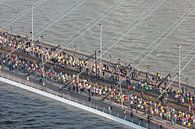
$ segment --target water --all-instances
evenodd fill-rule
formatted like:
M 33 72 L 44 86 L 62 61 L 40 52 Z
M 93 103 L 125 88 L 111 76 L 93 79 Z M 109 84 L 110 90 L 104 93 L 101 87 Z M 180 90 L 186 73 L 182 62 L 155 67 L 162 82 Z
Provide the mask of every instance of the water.
M 44 35 L 42 40 L 52 43 L 50 44 L 60 44 L 65 47 L 70 49 L 74 49 L 74 43 L 76 46 L 76 50 L 90 54 L 99 48 L 99 34 L 100 28 L 99 23 L 103 24 L 103 48 L 104 52 L 115 43 L 115 44 L 108 52 L 104 54 L 104 58 L 109 59 L 108 53 L 111 53 L 111 59 L 114 61 L 121 57 L 123 63 L 127 63 L 132 62 L 134 66 L 139 63 L 150 50 L 152 50 L 159 41 L 152 46 L 145 52 L 145 48 L 149 46 L 153 42 L 167 29 L 183 15 L 195 2 L 195 0 L 168 0 L 158 8 L 140 23 L 141 20 L 137 18 L 146 16 L 149 9 L 159 1 L 155 0 L 123 0 L 123 3 L 117 8 L 95 25 L 93 25 L 101 14 L 120 1 L 116 0 L 88 0 L 83 4 L 62 18 L 39 35 L 37 34 L 45 27 L 56 20 L 59 17 L 70 11 L 75 3 L 80 1 L 78 0 L 46 0 L 44 3 L 34 9 L 34 32 L 35 38 L 40 39 L 40 35 Z M 177 46 L 178 44 L 182 45 L 181 52 L 181 58 L 183 59 L 192 48 L 195 47 L 195 10 L 192 10 L 187 18 L 162 42 L 160 46 L 155 49 L 137 68 L 147 71 L 146 65 L 150 64 L 151 68 L 149 70 L 151 73 L 160 72 L 165 75 L 172 70 L 172 76 L 174 77 L 178 71 L 178 67 L 173 71 L 174 67 L 178 64 L 178 50 Z M 4 25 L 10 19 L 14 17 L 28 7 L 39 0 L 0 0 L 0 26 Z M 46 119 L 48 115 L 52 114 L 54 110 L 61 115 L 58 117 L 63 118 L 74 117 L 73 119 L 77 119 L 79 118 L 67 114 L 67 112 L 62 116 L 61 110 L 57 109 L 60 107 L 66 107 L 69 112 L 78 114 L 83 112 L 79 110 L 74 111 L 73 109 L 67 106 L 56 106 L 53 101 L 38 99 L 33 100 L 35 95 L 28 94 L 28 99 L 32 100 L 28 105 L 39 103 L 40 111 L 43 112 L 44 120 L 47 124 L 51 124 L 52 119 Z M 31 11 L 30 11 L 21 17 L 16 21 L 6 28 L 9 30 L 11 26 L 13 32 L 16 32 L 21 34 L 30 35 L 31 27 Z M 181 74 L 181 80 L 184 81 L 188 78 L 188 84 L 195 86 L 195 60 L 192 61 Z M 107 122 L 97 119 L 101 124 L 100 128 L 108 128 Z M 195 54 L 195 50 L 193 50 L 191 54 L 181 65 L 182 68 L 188 60 Z M 71 125 L 78 127 L 81 125 L 84 126 L 82 118 L 77 121 L 78 124 Z M 132 30 L 127 35 L 118 42 L 114 43 L 130 29 Z M 94 117 L 86 113 L 88 117 L 83 119 L 93 119 Z M 142 52 L 144 52 L 140 57 L 133 62 L 133 60 Z M 49 105 L 51 113 L 47 113 L 46 107 Z M 25 109 L 32 112 L 38 107 L 33 107 L 33 109 Z M 20 94 L 27 94 L 22 92 L 19 94 L 14 94 L 13 96 L 21 96 Z M 89 27 L 94 26 L 86 31 L 85 27 Z M 62 119 L 67 123 L 72 122 Z M 26 101 L 22 97 L 21 102 Z M 11 103 L 10 107 L 15 106 L 15 105 Z M 119 33 L 124 30 L 120 35 L 116 36 Z M 10 101 L 14 101 L 11 99 L 6 97 Z M 12 96 L 13 92 L 8 94 Z M 15 109 L 19 111 L 19 107 Z M 26 114 L 29 116 L 33 114 Z M 7 95 L 3 93 L 3 96 Z M 81 33 L 82 35 L 78 37 Z
M 108 53 L 111 53 L 111 58 L 114 62 L 119 58 L 121 58 L 123 62 L 129 63 L 130 61 L 135 67 L 153 47 L 159 42 L 157 42 L 138 58 L 133 62 L 134 59 L 148 46 L 153 42 L 186 12 L 195 2 L 195 0 L 167 0 L 149 15 L 141 22 L 137 24 L 141 20 L 136 18 L 142 17 L 147 15 L 150 8 L 160 1 L 154 0 L 138 0 L 124 1 L 119 7 L 115 9 L 105 17 L 94 25 L 94 24 L 103 12 L 120 2 L 117 0 L 88 0 L 80 6 L 72 11 L 69 11 L 74 8 L 76 2 L 79 3 L 79 0 L 55 0 L 47 0 L 43 3 L 34 9 L 34 34 L 37 39 L 40 39 L 40 35 L 45 36 L 42 40 L 47 41 L 53 44 L 60 44 L 67 48 L 74 49 L 74 43 L 76 46 L 77 51 L 91 53 L 99 48 L 99 32 L 100 30 L 99 23 L 103 24 L 103 47 L 104 53 L 113 43 L 117 44 L 104 54 L 104 58 L 109 59 Z M 149 63 L 151 67 L 148 71 L 155 73 L 160 72 L 164 75 L 171 71 L 173 78 L 178 72 L 178 66 L 174 71 L 173 69 L 178 63 L 178 50 L 177 45 L 182 44 L 181 55 L 183 60 L 190 49 L 194 47 L 195 37 L 195 10 L 192 10 L 187 18 L 162 42 L 160 46 L 151 53 L 137 68 L 147 71 L 146 65 Z M 0 13 L 1 11 L 0 20 L 0 25 L 6 24 L 7 21 L 15 16 L 39 0 L 7 0 L 5 1 L 1 0 Z M 28 12 L 10 25 L 13 31 L 19 33 L 29 35 L 31 30 L 31 11 Z M 195 76 L 193 76 L 195 72 L 195 61 L 194 59 L 182 73 L 181 78 L 184 82 L 188 77 L 188 84 L 195 85 Z M 62 17 L 38 36 L 36 35 L 49 24 L 53 22 L 60 17 Z M 136 25 L 126 36 L 116 43 L 115 42 L 131 28 Z M 190 56 L 182 63 L 181 67 L 183 67 L 190 58 Z M 121 35 L 115 36 L 119 33 L 124 29 Z M 192 51 L 191 56 L 195 54 L 195 51 Z M 86 27 L 90 27 L 91 28 L 86 31 Z M 69 13 L 65 15 L 68 11 Z M 78 37 L 81 33 L 82 35 Z M 64 17 L 60 16 L 64 15 Z M 9 29 L 8 25 L 7 29 Z
M 37 128 L 44 129 L 42 128 L 49 129 L 89 129 L 93 128 L 102 129 L 119 129 L 117 128 L 125 129 L 130 128 L 123 125 L 95 115 L 77 108 L 57 102 L 54 100 L 48 99 L 39 95 L 20 89 L 1 82 L 0 83 L 0 128 L 3 129 L 39 129 Z

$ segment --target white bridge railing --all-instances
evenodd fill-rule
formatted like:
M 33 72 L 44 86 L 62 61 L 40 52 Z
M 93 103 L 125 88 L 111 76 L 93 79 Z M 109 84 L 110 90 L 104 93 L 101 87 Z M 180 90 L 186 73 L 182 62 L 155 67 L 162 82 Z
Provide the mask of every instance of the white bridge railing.
M 28 90 L 35 93 L 48 97 L 59 101 L 82 109 L 93 113 L 107 118 L 112 120 L 134 128 L 144 129 L 149 127 L 150 125 L 150 128 L 155 129 L 159 128 L 159 126 L 156 126 L 143 121 L 144 120 L 137 117 L 134 117 L 130 115 L 130 111 L 125 114 L 123 112 L 121 108 L 121 111 L 117 111 L 113 109 L 111 110 L 110 108 L 103 106 L 99 106 L 96 102 L 94 103 L 84 100 L 83 101 L 80 99 L 73 97 L 69 94 L 57 91 L 55 91 L 46 87 L 18 77 L 16 77 L 10 74 L 9 75 L 4 73 L 0 71 L 0 81 L 2 81 L 6 83 L 8 83 L 17 87 Z

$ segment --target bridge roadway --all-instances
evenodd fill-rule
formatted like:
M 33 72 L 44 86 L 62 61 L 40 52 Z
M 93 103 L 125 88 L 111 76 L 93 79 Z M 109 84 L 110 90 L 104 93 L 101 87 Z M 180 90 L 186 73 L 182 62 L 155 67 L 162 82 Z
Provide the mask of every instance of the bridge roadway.
M 66 49 L 67 48 L 60 48 L 57 50 L 67 52 L 72 55 L 76 55 L 84 57 L 82 58 L 95 59 L 90 56 L 92 55 L 89 55 L 82 53 Z M 7 33 L 9 35 L 15 37 L 21 37 L 19 38 L 24 39 L 28 38 L 28 36 L 15 33 L 11 33 L 7 31 L 6 31 Z M 186 88 L 189 90 L 187 91 L 195 92 L 195 87 L 182 83 L 181 82 L 181 86 Z M 45 42 L 47 43 L 42 42 L 41 44 L 47 47 L 51 48 L 55 48 L 57 46 L 51 45 L 51 43 L 47 42 Z M 113 66 L 117 63 L 114 63 L 110 61 L 104 60 L 104 59 L 102 60 L 103 64 L 111 64 Z M 144 79 L 146 74 L 146 72 L 142 71 L 138 71 L 142 74 L 141 75 L 139 79 Z M 172 86 L 176 88 L 178 88 L 178 82 L 174 81 L 173 80 Z M 128 71 L 132 71 L 129 68 L 129 67 L 121 65 L 122 69 L 127 69 Z M 151 76 L 156 76 L 150 73 L 147 73 Z M 106 71 L 110 73 L 112 72 L 110 71 Z M 166 81 L 168 80 L 164 81 L 168 83 L 166 84 L 170 83 Z M 1 31 L 5 31 L 5 30 L 0 30 Z M 116 72 L 115 75 L 117 75 Z M 30 39 L 29 40 L 30 42 Z
M 170 122 L 164 120 L 158 119 L 153 117 L 150 121 L 150 124 L 148 124 L 148 122 L 147 115 L 146 115 L 142 112 L 133 110 L 129 110 L 128 107 L 125 106 L 123 107 L 127 109 L 127 113 L 125 116 L 121 108 L 121 105 L 105 100 L 106 101 L 100 101 L 101 98 L 94 96 L 91 97 L 91 101 L 88 101 L 88 96 L 85 94 L 78 94 L 72 91 L 72 92 L 63 91 L 59 90 L 59 87 L 61 87 L 61 85 L 56 85 L 55 83 L 51 84 L 50 82 L 46 82 L 45 85 L 46 86 L 42 86 L 38 80 L 36 78 L 32 77 L 31 77 L 29 81 L 26 80 L 26 76 L 23 74 L 13 71 L 11 72 L 5 69 L 1 69 L 0 72 L 0 76 L 5 77 L 5 76 L 13 79 L 16 80 L 21 83 L 29 85 L 33 87 L 39 87 L 40 90 L 46 91 L 55 94 L 58 92 L 58 95 L 67 99 L 70 99 L 74 101 L 76 100 L 78 102 L 83 104 L 88 105 L 91 107 L 96 108 L 99 110 L 105 110 L 103 111 L 122 118 L 126 117 L 126 120 L 131 121 L 133 120 L 133 123 L 142 125 L 142 126 L 146 127 L 146 126 L 150 129 L 179 129 L 187 129 L 187 128 L 182 126 L 176 125 L 173 126 Z M 110 106 L 112 106 L 112 111 L 110 113 L 109 107 Z M 132 117 L 131 113 L 132 111 L 133 115 Z M 160 126 L 161 124 L 162 126 L 162 127 Z
M 95 58 L 91 58 L 91 55 L 88 55 L 83 53 L 70 50 L 69 50 L 65 48 L 61 48 L 62 51 L 67 52 L 72 55 L 76 55 L 81 56 L 85 58 L 93 59 Z M 191 91 L 195 92 L 195 87 L 194 87 L 190 85 L 185 84 L 181 82 L 181 86 L 186 88 L 190 91 Z M 110 61 L 102 59 L 103 64 L 107 64 L 107 65 L 111 64 L 109 65 L 113 66 L 117 64 Z M 139 71 L 141 76 L 139 77 L 142 77 L 138 79 L 141 80 L 139 79 L 145 80 L 146 72 L 142 71 Z M 171 86 L 176 87 L 174 88 L 178 88 L 178 82 L 174 81 L 173 82 Z M 52 43 L 42 43 L 46 46 L 50 46 L 49 47 L 53 48 L 56 47 L 50 44 Z M 131 71 L 129 67 L 127 67 L 128 65 L 127 66 L 121 65 L 122 69 L 127 69 L 125 70 Z M 150 73 L 148 73 L 150 77 L 151 76 L 155 76 L 154 74 Z M 111 71 L 106 70 L 106 72 L 111 73 Z M 168 84 L 170 82 L 164 81 Z M 113 73 L 116 75 L 117 75 L 117 73 Z M 123 75 L 122 77 L 124 77 Z
M 94 75 L 96 74 L 90 74 L 90 76 L 88 75 L 86 71 L 79 76 L 84 79 L 89 79 L 94 83 L 98 82 L 96 83 L 106 85 L 114 84 L 112 83 L 114 82 L 109 79 L 105 79 L 105 78 L 101 76 L 98 78 Z M 81 71 L 75 67 L 74 68 L 70 66 L 66 66 L 62 68 L 59 67 L 55 65 L 51 62 L 47 62 L 45 65 L 45 67 L 46 69 L 52 67 L 58 72 L 62 71 L 62 69 L 69 75 L 75 75 L 79 73 Z M 188 111 L 189 107 L 189 105 L 187 103 L 183 104 L 183 105 L 179 103 L 179 105 L 173 98 L 169 98 L 167 104 L 168 105 L 178 110 L 187 111 Z M 159 102 L 160 101 L 156 99 L 159 95 L 157 91 L 156 93 L 154 89 L 154 92 L 144 92 L 144 99 L 147 101 L 151 100 L 155 102 Z M 34 57 L 27 55 L 24 54 L 17 51 L 12 54 L 17 55 L 20 57 L 20 58 L 32 61 L 32 62 L 34 61 L 39 62 L 40 60 L 34 58 Z M 127 86 L 126 82 L 124 81 L 121 86 L 122 86 L 124 92 L 126 92 Z M 7 53 L 10 51 L 6 50 L 0 49 L 0 53 Z M 140 96 L 141 90 L 137 88 L 136 93 L 139 97 Z M 194 107 L 191 108 L 194 109 Z
M 60 48 L 57 50 L 67 52 L 72 55 L 76 55 L 84 57 L 82 58 L 94 59 L 93 56 L 78 52 L 69 50 L 65 48 Z M 7 35 L 9 35 L 13 37 L 20 37 L 22 39 L 26 39 L 29 37 L 25 35 L 19 35 L 15 33 L 13 33 L 7 32 Z M 187 85 L 183 83 L 182 82 L 181 86 L 186 88 L 188 91 L 195 92 L 195 88 L 193 86 Z M 42 42 L 43 43 L 40 43 L 46 47 L 53 48 L 56 47 L 50 44 L 52 43 L 45 42 L 47 43 Z M 138 72 L 142 73 L 139 75 L 141 75 L 139 79 L 141 79 L 145 80 L 146 72 L 140 71 Z M 112 61 L 102 60 L 103 62 L 103 64 L 111 64 L 113 66 L 117 63 L 110 62 Z M 173 80 L 172 86 L 176 88 L 178 88 L 178 82 L 174 81 Z M 121 65 L 122 69 L 127 69 L 128 71 L 132 71 L 126 66 Z M 150 73 L 147 73 L 151 76 L 156 76 Z M 168 85 L 169 81 L 168 83 L 166 79 L 165 81 Z M 106 71 L 110 73 L 112 72 L 108 71 Z M 0 31 L 4 31 L 5 30 L 0 30 Z M 93 53 L 92 55 L 94 55 Z M 29 40 L 30 42 L 30 39 Z M 115 74 L 116 76 L 116 73 Z

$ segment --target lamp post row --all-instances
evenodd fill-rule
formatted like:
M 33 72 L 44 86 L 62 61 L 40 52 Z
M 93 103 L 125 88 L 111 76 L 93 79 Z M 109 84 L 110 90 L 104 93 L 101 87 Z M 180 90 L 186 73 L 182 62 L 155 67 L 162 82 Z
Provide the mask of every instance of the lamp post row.
M 179 55 L 179 60 L 178 64 L 179 62 L 178 66 L 179 64 L 178 73 L 178 86 L 181 90 L 181 81 L 180 83 L 181 75 L 181 45 L 177 45 L 177 46 L 179 50 L 178 57 Z M 100 25 L 100 64 L 102 64 L 102 51 L 103 53 L 102 48 L 102 24 L 98 24 Z M 32 31 L 31 29 L 32 42 L 32 46 L 34 45 L 33 41 L 34 39 L 34 25 L 33 27 L 34 21 L 34 7 L 32 7 L 32 25 L 31 23 L 32 27 L 31 25 L 32 29 L 31 27 Z M 96 77 L 97 75 L 97 61 L 95 62 L 96 68 Z M 95 61 L 97 59 L 97 55 L 96 54 L 97 54 L 95 50 Z M 76 53 L 76 45 L 74 45 L 75 51 L 75 55 Z M 150 66 L 151 65 L 147 65 L 149 71 Z M 109 54 L 110 59 L 111 58 L 111 54 Z M 44 36 L 40 36 L 41 38 Z M 12 30 L 11 28 L 10 30 Z M 43 58 L 42 59 L 43 61 Z M 44 69 L 44 66 L 43 67 Z

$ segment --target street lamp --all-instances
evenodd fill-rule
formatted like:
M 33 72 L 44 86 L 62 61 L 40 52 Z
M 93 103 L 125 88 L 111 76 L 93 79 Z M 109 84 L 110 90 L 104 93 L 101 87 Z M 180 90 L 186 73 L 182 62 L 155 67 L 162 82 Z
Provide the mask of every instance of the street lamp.
M 43 39 L 43 35 L 41 35 L 40 38 L 41 42 Z
M 147 66 L 146 78 L 148 81 L 149 71 L 149 70 L 151 66 L 149 64 L 145 65 Z
M 42 84 L 45 85 L 45 81 L 44 68 L 44 60 L 43 56 L 44 58 L 44 53 L 42 53 L 42 65 L 41 63 L 42 67 L 42 78 L 43 76 Z M 43 36 L 41 34 L 40 38 L 41 42 L 40 40 L 41 46 L 42 44 Z
M 75 52 L 74 53 L 74 57 L 76 54 L 76 44 L 74 44 L 74 48 Z
M 120 58 L 118 59 L 117 60 L 118 68 L 120 66 L 121 60 Z
M 97 51 L 95 49 L 94 53 L 95 59 L 95 68 L 96 77 L 97 79 L 98 75 L 97 71 L 98 73 L 97 68 Z
M 31 25 L 32 29 L 31 27 L 32 31 L 31 29 L 32 39 L 32 46 L 34 46 L 33 40 L 34 40 L 33 30 L 34 32 L 33 28 L 34 30 L 33 23 L 34 25 L 33 21 L 34 23 L 34 17 L 33 19 L 34 13 L 34 8 L 32 6 L 32 17 L 31 21 L 32 19 L 31 23 L 32 21 Z
M 184 90 L 186 94 L 187 89 L 186 89 L 188 86 L 188 80 L 190 79 L 186 78 L 185 81 L 187 85 L 187 87 L 184 87 Z
M 121 60 L 120 58 L 116 60 L 118 61 L 117 62 L 116 65 L 118 66 L 117 69 L 118 67 L 117 72 L 117 81 L 119 81 L 120 73 L 120 71 L 118 69 L 120 68 L 120 64 Z M 122 93 L 121 82 L 119 82 L 120 84 L 120 95 L 122 95 Z
M 146 65 L 149 71 L 150 68 L 150 65 L 149 64 Z
M 109 64 L 111 67 L 111 53 L 108 54 L 109 58 Z
M 100 64 L 102 64 L 102 24 L 98 24 L 100 25 Z
M 188 87 L 188 80 L 190 79 L 186 78 L 185 80 L 187 84 Z
M 11 35 L 13 32 L 12 31 L 12 27 L 10 25 L 10 29 Z
M 177 45 L 177 46 L 179 50 L 178 57 L 179 55 L 179 60 L 178 64 L 179 62 L 178 75 L 178 85 L 181 90 L 180 80 L 181 74 L 180 66 L 181 64 L 181 45 Z
M 117 79 L 119 82 L 120 70 L 119 72 L 120 68 L 121 60 L 120 58 L 118 59 L 117 60 L 116 67 L 117 75 Z

